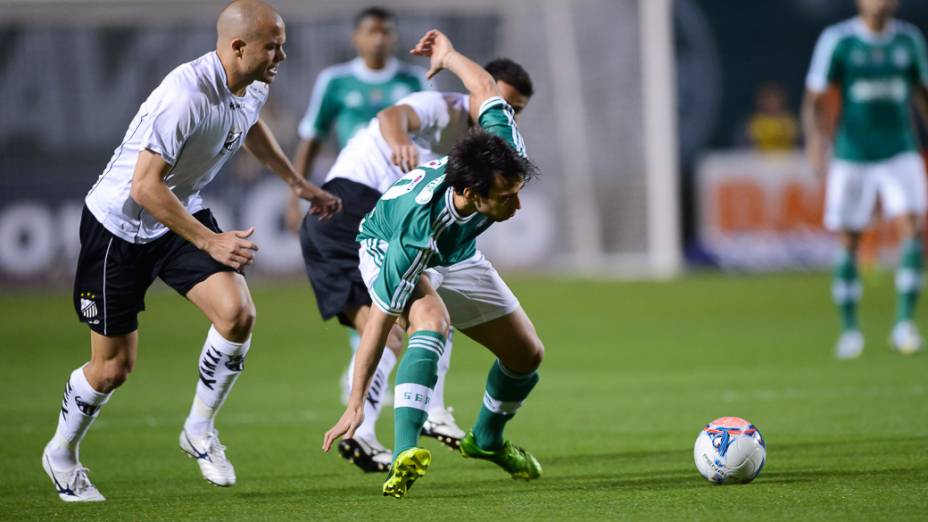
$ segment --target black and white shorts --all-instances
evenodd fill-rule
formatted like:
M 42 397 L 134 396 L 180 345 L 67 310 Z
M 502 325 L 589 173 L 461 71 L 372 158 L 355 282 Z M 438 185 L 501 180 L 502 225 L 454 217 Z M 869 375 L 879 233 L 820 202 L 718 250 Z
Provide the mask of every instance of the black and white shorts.
M 116 336 L 131 333 L 138 328 L 138 312 L 145 310 L 144 297 L 146 292 L 157 276 L 182 295 L 186 295 L 193 287 L 213 274 L 234 269 L 220 263 L 172 231 L 147 244 L 133 244 L 111 234 L 85 206 L 83 210 L 80 226 L 81 247 L 75 279 L 73 295 L 74 306 L 80 321 L 88 324 L 93 331 L 106 336 Z M 215 232 L 222 232 L 210 211 L 205 209 L 193 214 L 196 219 Z
M 336 178 L 323 185 L 323 189 L 342 199 L 343 211 L 324 221 L 313 215 L 307 213 L 301 225 L 300 240 L 306 272 L 314 292 L 319 311 L 324 321 L 336 316 L 342 325 L 353 327 L 345 313 L 348 309 L 364 306 L 370 306 L 372 302 L 358 268 L 359 263 L 357 235 L 360 223 L 366 214 L 374 208 L 381 195 L 378 191 L 359 183 L 342 178 Z

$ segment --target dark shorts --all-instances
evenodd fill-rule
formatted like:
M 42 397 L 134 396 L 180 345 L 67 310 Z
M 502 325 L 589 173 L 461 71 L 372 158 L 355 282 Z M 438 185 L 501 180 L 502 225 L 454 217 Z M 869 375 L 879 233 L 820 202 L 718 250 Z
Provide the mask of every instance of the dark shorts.
M 378 191 L 359 183 L 341 178 L 336 178 L 322 185 L 325 190 L 342 199 L 344 210 L 324 222 L 308 213 L 301 224 L 300 240 L 306 271 L 313 289 L 321 317 L 326 320 L 336 316 L 343 325 L 353 327 L 344 311 L 364 305 L 370 306 L 372 302 L 358 268 L 359 262 L 357 236 L 360 223 L 365 215 L 373 209 L 381 195 Z
M 116 336 L 134 332 L 138 327 L 138 312 L 145 310 L 144 297 L 146 292 L 157 276 L 182 295 L 186 295 L 195 285 L 215 273 L 235 270 L 216 261 L 206 253 L 171 231 L 150 243 L 144 244 L 130 243 L 110 233 L 85 206 L 81 217 L 80 230 L 81 247 L 75 279 L 73 301 L 79 320 L 88 324 L 93 331 L 106 336 Z M 215 232 L 221 232 L 209 209 L 205 209 L 193 214 L 196 219 Z

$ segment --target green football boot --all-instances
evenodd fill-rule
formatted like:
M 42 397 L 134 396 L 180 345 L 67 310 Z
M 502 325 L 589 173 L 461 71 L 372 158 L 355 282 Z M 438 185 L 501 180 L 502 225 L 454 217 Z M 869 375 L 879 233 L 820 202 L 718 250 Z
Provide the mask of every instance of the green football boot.
M 392 496 L 399 499 L 404 496 L 415 481 L 424 476 L 430 465 L 431 455 L 427 449 L 421 448 L 410 448 L 400 453 L 395 459 L 383 487 L 383 496 Z
M 542 467 L 536 458 L 524 449 L 513 444 L 509 440 L 505 441 L 502 447 L 494 451 L 488 451 L 481 449 L 477 444 L 473 432 L 468 432 L 460 444 L 460 450 L 464 457 L 488 460 L 495 463 L 509 473 L 513 479 L 530 480 L 539 478 L 542 473 Z

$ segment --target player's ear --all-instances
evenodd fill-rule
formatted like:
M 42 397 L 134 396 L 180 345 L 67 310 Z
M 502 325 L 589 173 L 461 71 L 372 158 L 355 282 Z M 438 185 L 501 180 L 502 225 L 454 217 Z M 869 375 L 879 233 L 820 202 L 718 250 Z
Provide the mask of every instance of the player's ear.
M 476 200 L 476 196 L 477 196 L 476 192 L 470 187 L 465 187 L 461 193 L 467 200 L 472 202 Z
M 231 44 L 233 51 L 238 58 L 242 57 L 244 53 L 244 49 L 247 43 L 243 40 L 235 38 Z

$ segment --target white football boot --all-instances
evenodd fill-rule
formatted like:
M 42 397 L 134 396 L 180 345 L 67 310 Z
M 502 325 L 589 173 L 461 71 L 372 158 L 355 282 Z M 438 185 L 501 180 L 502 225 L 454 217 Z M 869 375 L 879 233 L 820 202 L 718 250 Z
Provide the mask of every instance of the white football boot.
M 864 347 L 864 338 L 862 334 L 859 330 L 845 330 L 840 336 L 835 348 L 835 358 L 843 360 L 856 358 L 860 356 Z
M 924 341 L 913 321 L 900 321 L 894 327 L 890 336 L 890 343 L 894 350 L 899 353 L 905 355 L 910 355 L 918 352 L 924 350 Z
M 227 487 L 235 484 L 236 478 L 234 467 L 225 455 L 225 446 L 220 443 L 217 430 L 213 430 L 204 437 L 198 437 L 187 434 L 186 430 L 182 430 L 179 437 L 179 443 L 182 450 L 197 461 L 204 479 L 217 486 Z
M 453 410 L 450 408 L 439 408 L 433 409 L 428 412 L 428 417 L 423 426 L 421 434 L 438 440 L 452 450 L 458 450 L 460 447 L 460 441 L 464 438 L 466 434 L 456 423 L 452 414 Z
M 56 489 L 60 499 L 66 502 L 99 502 L 107 500 L 91 482 L 88 475 L 89 469 L 79 464 L 69 469 L 59 470 L 53 468 L 46 447 L 42 457 L 42 467 L 51 480 Z

